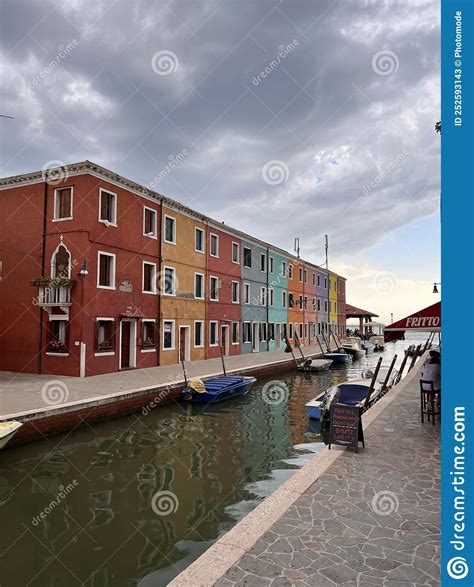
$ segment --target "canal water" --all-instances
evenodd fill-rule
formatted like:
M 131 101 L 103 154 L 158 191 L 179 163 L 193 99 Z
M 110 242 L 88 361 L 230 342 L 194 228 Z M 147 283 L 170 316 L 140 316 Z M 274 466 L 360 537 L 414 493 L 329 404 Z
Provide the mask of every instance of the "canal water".
M 311 375 L 289 372 L 258 380 L 247 395 L 206 409 L 175 404 L 77 430 L 65 435 L 0 452 L 0 584 L 4 587 L 32 586 L 59 587 L 79 585 L 94 587 L 156 587 L 166 584 L 310 459 L 320 450 L 327 450 L 318 432 L 309 430 L 304 404 L 329 386 L 343 380 L 357 378 L 362 369 L 374 366 L 381 354 L 388 365 L 396 352 L 400 364 L 404 349 L 417 339 L 388 344 L 385 353 L 372 353 L 349 366 Z

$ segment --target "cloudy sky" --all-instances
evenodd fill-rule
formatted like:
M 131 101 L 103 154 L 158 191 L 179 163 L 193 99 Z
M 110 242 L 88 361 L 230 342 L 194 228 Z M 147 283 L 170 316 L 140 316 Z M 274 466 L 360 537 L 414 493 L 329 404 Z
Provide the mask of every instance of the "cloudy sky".
M 2 113 L 15 116 L 14 120 L 0 119 L 2 176 L 36 170 L 57 161 L 68 163 L 89 159 L 216 218 L 291 251 L 294 237 L 299 236 L 302 256 L 319 264 L 324 261 L 324 234 L 330 236 L 329 267 L 348 277 L 348 302 L 379 312 L 385 322 L 440 299 L 431 293 L 433 281 L 439 281 L 439 170 L 440 138 L 433 129 L 440 117 L 439 80 L 439 7 L 437 1 L 303 0 L 204 0 L 136 1 L 84 0 L 40 1 L 3 0 L 1 12 Z

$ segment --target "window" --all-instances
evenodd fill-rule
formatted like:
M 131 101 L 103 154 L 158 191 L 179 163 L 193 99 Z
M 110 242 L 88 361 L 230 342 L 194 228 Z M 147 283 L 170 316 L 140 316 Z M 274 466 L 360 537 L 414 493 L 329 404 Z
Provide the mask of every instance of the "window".
M 156 264 L 143 261 L 143 265 L 142 288 L 143 293 L 150 293 L 154 294 L 157 292 L 156 283 Z
M 238 344 L 239 340 L 239 323 L 234 321 L 232 324 L 232 344 Z
M 143 235 L 152 238 L 157 238 L 157 214 L 156 210 L 144 206 L 144 220 Z
M 217 235 L 211 233 L 210 238 L 210 255 L 214 257 L 219 257 L 219 240 Z
M 51 261 L 51 276 L 54 278 L 71 278 L 71 256 L 68 250 L 62 242 L 56 249 L 53 253 Z
M 307 283 L 307 271 L 305 268 L 304 273 L 304 283 Z
M 327 314 L 328 310 L 328 302 L 326 299 L 324 302 L 324 310 Z
M 203 321 L 195 321 L 194 324 L 194 347 L 198 348 L 204 346 L 203 335 Z
M 261 259 L 260 264 L 261 268 L 261 272 L 266 272 L 266 255 L 265 253 L 261 253 Z
M 293 308 L 294 306 L 294 297 L 293 293 L 289 292 L 288 295 L 288 306 L 289 308 Z
M 110 289 L 115 289 L 115 262 L 116 258 L 114 254 L 111 254 L 103 252 L 98 252 L 98 264 L 97 287 L 101 288 Z
M 195 230 L 195 251 L 197 252 L 204 253 L 204 230 L 196 227 Z
M 101 188 L 99 191 L 99 221 L 107 225 L 117 226 L 117 195 Z
M 164 221 L 165 225 L 164 234 L 164 241 L 171 244 L 176 244 L 176 218 L 165 215 Z
M 272 275 L 274 272 L 274 258 L 269 256 L 269 271 Z
M 304 296 L 300 295 L 298 297 L 298 306 L 300 310 L 303 309 L 303 297 Z
M 73 215 L 72 211 L 73 193 L 73 188 L 71 187 L 57 188 L 54 193 L 54 220 L 68 220 L 72 219 Z
M 292 339 L 293 337 L 293 324 L 291 323 L 290 322 L 288 326 L 289 328 L 289 338 Z
M 251 323 L 249 322 L 243 322 L 243 343 L 250 343 L 251 341 Z
M 289 279 L 293 279 L 293 266 L 290 264 L 288 267 L 288 275 Z
M 210 300 L 214 301 L 218 301 L 218 278 L 216 277 L 211 276 L 210 279 Z
M 308 325 L 306 322 L 304 325 L 304 338 L 308 338 Z
M 250 304 L 250 284 L 246 283 L 244 283 L 244 288 L 243 303 L 246 304 Z
M 305 295 L 304 300 L 304 310 L 307 310 L 308 299 Z
M 156 331 L 155 320 L 142 320 L 142 350 L 155 350 L 156 346 Z
M 261 287 L 260 290 L 260 304 L 263 306 L 267 305 L 266 304 L 266 289 L 265 287 Z
M 301 322 L 299 325 L 299 338 L 302 339 L 303 337 L 303 325 Z
M 232 245 L 232 262 L 235 263 L 239 264 L 240 262 L 240 247 L 238 243 L 233 242 Z
M 67 355 L 68 351 L 66 337 L 67 325 L 67 321 L 61 320 L 53 320 L 48 323 L 49 339 L 47 349 L 47 354 L 63 354 Z
M 317 285 L 319 288 L 320 284 L 320 276 L 318 273 L 317 278 Z
M 171 267 L 166 267 L 165 265 L 163 276 L 162 291 L 164 295 L 175 296 L 176 294 L 176 272 L 175 268 Z
M 317 302 L 317 311 L 320 311 L 321 309 L 321 301 L 318 297 Z
M 250 248 L 244 246 L 243 251 L 243 257 L 244 267 L 249 268 L 251 268 L 252 264 L 252 252 Z
M 271 288 L 268 290 L 269 300 L 269 306 L 272 307 L 274 306 L 274 290 L 275 289 Z
M 324 288 L 327 289 L 327 279 L 325 276 L 324 281 Z
M 232 303 L 239 303 L 239 283 L 235 281 L 232 281 Z
M 282 303 L 282 308 L 286 308 L 287 306 L 287 292 L 283 290 L 282 293 L 282 298 L 281 305 Z
M 195 273 L 194 276 L 194 298 L 197 299 L 204 299 L 204 275 L 200 273 Z
M 302 282 L 303 282 L 303 269 L 301 268 L 299 268 L 299 281 Z
M 216 321 L 210 321 L 209 346 L 218 346 L 218 322 Z
M 281 276 L 286 278 L 287 266 L 285 261 L 282 261 L 281 268 Z
M 274 327 L 275 325 L 273 323 L 269 323 L 268 326 L 268 340 L 271 341 L 275 340 L 275 331 Z
M 113 318 L 97 318 L 96 325 L 96 346 L 95 353 L 113 353 L 115 350 L 115 324 Z
M 163 350 L 173 350 L 175 347 L 175 331 L 174 327 L 175 321 L 173 320 L 163 320 Z
M 312 285 L 315 286 L 316 284 L 316 275 L 313 271 L 312 276 Z
M 267 324 L 263 322 L 261 322 L 259 326 L 260 328 L 260 342 L 265 342 L 267 339 Z

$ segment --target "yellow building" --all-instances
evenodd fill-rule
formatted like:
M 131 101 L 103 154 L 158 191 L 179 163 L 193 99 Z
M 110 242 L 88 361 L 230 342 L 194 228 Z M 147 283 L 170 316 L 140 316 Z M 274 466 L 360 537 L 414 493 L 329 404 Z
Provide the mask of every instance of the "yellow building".
M 331 332 L 337 332 L 338 318 L 338 295 L 337 276 L 329 272 L 329 320 L 330 324 Z
M 163 204 L 162 213 L 160 270 L 158 280 L 161 301 L 160 312 L 161 323 L 160 340 L 160 365 L 174 364 L 181 360 L 190 361 L 205 359 L 206 289 L 206 255 L 207 227 L 200 215 L 177 205 L 176 208 Z

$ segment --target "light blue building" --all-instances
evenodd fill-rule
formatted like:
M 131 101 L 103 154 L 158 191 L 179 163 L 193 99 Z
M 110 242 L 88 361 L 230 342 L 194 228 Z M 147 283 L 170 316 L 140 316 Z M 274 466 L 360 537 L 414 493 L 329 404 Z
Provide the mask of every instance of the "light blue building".
M 328 272 L 321 268 L 318 268 L 316 272 L 316 279 L 317 299 L 316 303 L 317 321 L 317 333 L 320 337 L 324 333 L 327 337 L 329 333 L 329 276 Z
M 271 351 L 287 347 L 284 338 L 286 335 L 286 331 L 288 319 L 288 258 L 275 250 L 270 248 L 268 254 L 268 302 L 269 306 L 268 311 L 269 349 Z

